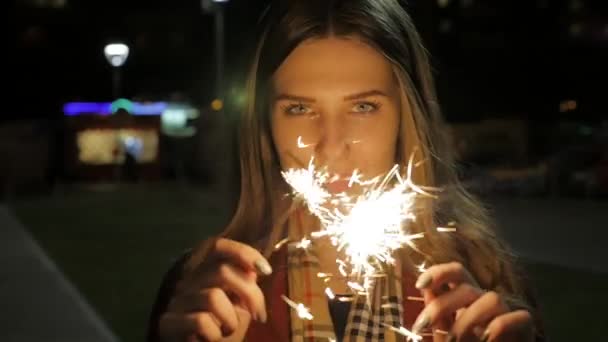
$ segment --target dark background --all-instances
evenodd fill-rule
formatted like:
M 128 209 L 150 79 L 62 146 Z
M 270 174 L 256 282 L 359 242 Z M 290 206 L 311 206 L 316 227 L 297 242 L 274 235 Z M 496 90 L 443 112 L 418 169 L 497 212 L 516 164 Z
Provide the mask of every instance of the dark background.
M 602 96 L 608 38 L 606 15 L 608 4 L 604 1 L 529 0 L 501 1 L 454 1 L 442 8 L 433 1 L 409 1 L 408 7 L 431 53 L 446 116 L 451 120 L 469 120 L 491 116 L 528 116 L 536 120 L 558 120 L 560 99 L 575 99 L 580 103 L 575 116 L 582 120 L 600 120 L 606 109 Z M 59 115 L 63 102 L 79 99 L 99 99 L 111 97 L 109 66 L 101 53 L 104 45 L 115 38 L 131 45 L 131 54 L 124 68 L 125 94 L 133 96 L 164 97 L 173 92 L 183 92 L 193 99 L 202 102 L 209 100 L 214 78 L 213 16 L 203 13 L 199 1 L 97 1 L 97 0 L 18 1 L 11 21 L 9 58 L 14 59 L 6 70 L 11 76 L 10 88 L 15 97 L 9 102 L 13 118 Z M 234 79 L 240 76 L 254 38 L 255 24 L 266 2 L 253 1 L 231 1 L 225 5 L 227 47 L 226 51 L 227 75 Z
M 0 307 L 0 339 L 14 341 L 95 339 L 100 330 L 90 328 L 93 321 L 123 341 L 143 341 L 147 315 L 162 276 L 175 257 L 201 239 L 221 231 L 230 216 L 237 185 L 230 183 L 227 171 L 236 164 L 234 121 L 242 107 L 243 81 L 255 40 L 255 24 L 268 1 L 233 0 L 222 5 L 225 16 L 224 112 L 210 109 L 211 101 L 217 97 L 214 16 L 202 9 L 200 1 L 22 0 L 3 4 L 7 23 L 3 71 L 3 104 L 0 114 Z M 483 200 L 497 221 L 499 232 L 520 258 L 537 292 L 551 341 L 601 340 L 605 335 L 605 309 L 608 304 L 607 232 L 604 228 L 608 217 L 608 109 L 606 91 L 608 51 L 608 0 L 408 0 L 407 5 L 430 53 L 440 101 L 458 152 L 459 172 L 464 185 Z M 112 101 L 112 70 L 103 56 L 104 44 L 120 40 L 132 48 L 123 70 L 121 97 L 143 101 L 186 101 L 200 110 L 197 135 L 186 139 L 161 138 L 161 169 L 154 177 L 132 174 L 135 179 L 123 179 L 90 169 L 85 177 L 69 166 L 72 123 L 62 112 L 62 106 L 69 101 Z M 63 279 L 75 286 L 77 296 L 67 296 Z M 97 314 L 83 313 L 79 297 Z

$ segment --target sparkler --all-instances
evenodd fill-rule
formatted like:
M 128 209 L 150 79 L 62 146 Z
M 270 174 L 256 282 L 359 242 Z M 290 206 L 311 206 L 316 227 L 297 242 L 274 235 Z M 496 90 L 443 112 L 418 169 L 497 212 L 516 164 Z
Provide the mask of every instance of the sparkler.
M 311 213 L 319 219 L 322 228 L 296 243 L 296 248 L 308 249 L 313 239 L 327 237 L 339 252 L 343 251 L 345 259 L 337 259 L 338 269 L 341 275 L 350 279 L 347 284 L 355 294 L 367 295 L 376 278 L 385 276 L 385 266 L 396 263 L 393 255 L 396 250 L 406 245 L 415 249 L 414 240 L 424 238 L 424 233 L 408 233 L 409 225 L 416 220 L 414 205 L 419 196 L 436 197 L 427 191 L 436 189 L 419 186 L 413 183 L 411 176 L 413 167 L 417 167 L 421 162 L 414 164 L 412 154 L 407 166 L 405 178 L 401 175 L 399 165 L 395 165 L 385 176 L 364 180 L 358 170 L 354 170 L 348 181 L 349 189 L 356 185 L 362 189 L 358 195 L 349 196 L 345 193 L 333 194 L 326 190 L 325 185 L 339 179 L 337 175 L 332 175 L 324 169 L 316 169 L 313 157 L 306 168 L 292 169 L 282 172 L 285 181 L 291 186 L 293 197 L 304 204 Z M 299 317 L 306 319 L 313 319 L 305 305 L 296 303 L 283 296 L 284 301 L 296 311 Z M 385 326 L 415 342 L 421 340 L 421 336 L 402 327 Z M 452 232 L 456 229 L 449 224 L 449 227 L 437 227 L 438 232 Z M 331 299 L 337 298 L 328 286 L 324 292 Z M 327 282 L 332 275 L 319 272 L 318 276 Z M 298 142 L 298 148 L 306 148 L 313 145 L 303 143 L 300 136 Z M 424 263 L 417 268 L 422 272 L 425 268 Z M 286 243 L 285 239 L 276 246 Z
M 349 276 L 358 281 L 348 281 L 349 287 L 358 294 L 366 294 L 373 283 L 373 279 L 384 275 L 384 264 L 394 264 L 393 252 L 405 245 L 414 247 L 413 240 L 423 238 L 424 233 L 407 234 L 407 225 L 415 220 L 414 205 L 416 197 L 422 195 L 430 195 L 411 181 L 412 161 L 411 158 L 406 179 L 401 177 L 398 164 L 394 166 L 385 177 L 376 177 L 370 180 L 364 180 L 358 170 L 353 171 L 348 183 L 351 188 L 355 183 L 365 190 L 357 196 L 350 196 L 345 193 L 331 194 L 323 186 L 337 178 L 324 170 L 316 170 L 313 158 L 306 169 L 291 169 L 282 173 L 285 180 L 292 187 L 294 197 L 304 203 L 310 212 L 320 220 L 321 230 L 310 234 L 312 239 L 327 237 L 338 251 L 343 251 L 346 259 L 336 259 L 340 273 L 345 277 Z M 296 244 L 297 248 L 307 248 L 312 241 L 306 237 Z

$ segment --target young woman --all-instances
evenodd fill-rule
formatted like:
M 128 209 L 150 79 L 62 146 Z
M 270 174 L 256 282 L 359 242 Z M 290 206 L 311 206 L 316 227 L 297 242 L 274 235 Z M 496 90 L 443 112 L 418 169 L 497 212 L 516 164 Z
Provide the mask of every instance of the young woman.
M 543 340 L 534 304 L 519 275 L 512 257 L 495 235 L 490 221 L 481 205 L 461 187 L 457 180 L 438 106 L 427 56 L 411 20 L 397 0 L 276 0 L 264 16 L 264 24 L 249 77 L 249 103 L 241 121 L 241 194 L 234 217 L 220 237 L 204 241 L 177 262 L 165 279 L 150 320 L 149 341 L 403 341 L 407 339 L 389 328 L 402 326 L 434 341 L 453 340 L 526 341 Z M 286 195 L 290 190 L 281 176 L 281 170 L 305 167 L 313 156 L 315 165 L 341 176 L 325 185 L 328 192 L 356 194 L 361 188 L 348 186 L 348 178 L 355 169 L 369 177 L 385 174 L 396 162 L 403 167 L 414 152 L 422 162 L 413 170 L 412 179 L 416 184 L 442 188 L 438 199 L 421 202 L 412 232 L 424 232 L 425 238 L 416 241 L 417 250 L 405 248 L 399 252 L 393 272 L 376 283 L 371 299 L 354 296 L 349 303 L 331 300 L 324 294 L 325 286 L 344 296 L 350 293 L 345 280 L 333 276 L 327 284 L 315 275 L 319 272 L 339 275 L 335 259 L 341 256 L 327 240 L 315 240 L 307 253 L 285 246 L 275 251 L 274 244 L 285 238 L 296 241 L 319 228 L 318 220 Z M 314 320 L 302 319 L 282 300 L 282 294 L 310 308 Z M 438 233 L 436 227 L 449 221 L 457 221 L 457 233 Z M 421 274 L 415 266 L 424 263 L 429 267 Z

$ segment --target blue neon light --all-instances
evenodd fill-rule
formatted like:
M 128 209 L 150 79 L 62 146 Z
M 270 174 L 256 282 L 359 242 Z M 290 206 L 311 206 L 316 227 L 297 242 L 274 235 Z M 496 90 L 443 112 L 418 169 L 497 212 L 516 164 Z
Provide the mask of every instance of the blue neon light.
M 65 104 L 63 108 L 64 115 L 68 116 L 89 115 L 112 115 L 112 102 L 71 102 Z M 168 107 L 168 102 L 156 102 L 146 103 L 132 102 L 131 115 L 161 115 Z

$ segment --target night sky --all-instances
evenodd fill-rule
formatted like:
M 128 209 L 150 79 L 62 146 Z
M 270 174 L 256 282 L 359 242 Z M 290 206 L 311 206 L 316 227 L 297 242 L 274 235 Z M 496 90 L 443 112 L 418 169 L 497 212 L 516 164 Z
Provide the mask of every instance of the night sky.
M 526 117 L 543 121 L 561 119 L 592 120 L 603 118 L 608 111 L 604 99 L 608 54 L 608 14 L 606 1 L 505 0 L 501 1 L 451 0 L 445 8 L 438 5 L 439 1 L 408 1 L 408 7 L 431 53 L 441 102 L 448 119 L 452 121 L 476 120 L 487 117 Z M 1 118 L 61 117 L 61 106 L 65 101 L 84 100 L 111 100 L 111 69 L 103 55 L 103 46 L 114 39 L 131 45 L 131 53 L 124 69 L 124 96 L 145 99 L 167 99 L 177 91 L 195 103 L 204 104 L 213 99 L 214 73 L 213 15 L 203 13 L 199 1 L 25 0 L 17 2 L 11 22 L 11 63 L 6 66 L 9 81 L 8 106 Z M 226 89 L 242 86 L 243 75 L 254 43 L 255 24 L 268 1 L 252 0 L 233 0 L 226 5 Z M 579 105 L 574 113 L 559 113 L 559 102 L 567 99 L 575 99 Z M 48 4 L 63 2 L 65 6 L 55 7 Z

